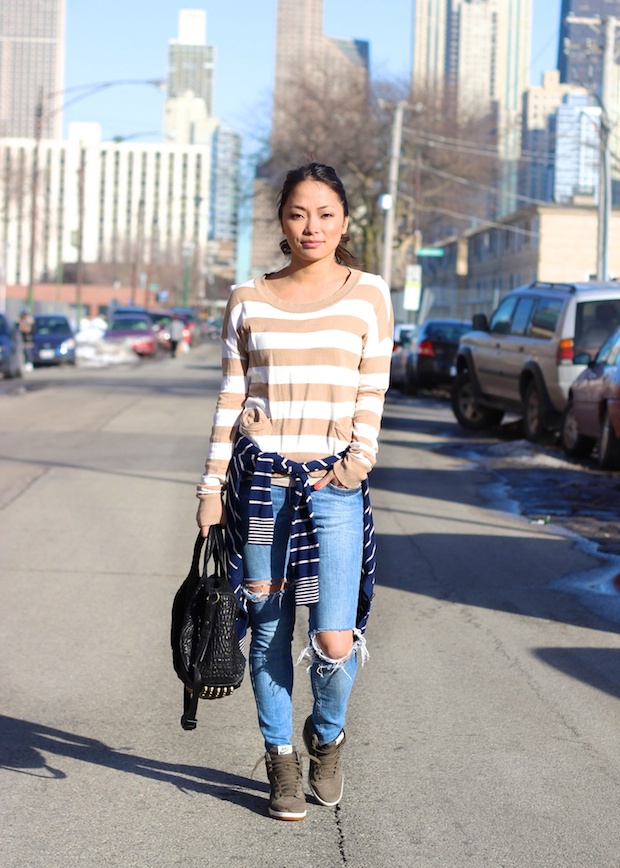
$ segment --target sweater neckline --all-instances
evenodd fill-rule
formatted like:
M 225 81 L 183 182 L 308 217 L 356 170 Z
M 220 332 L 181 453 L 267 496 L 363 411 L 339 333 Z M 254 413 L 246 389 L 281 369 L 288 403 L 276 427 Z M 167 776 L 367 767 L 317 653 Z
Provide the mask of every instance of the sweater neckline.
M 355 269 L 350 269 L 350 274 L 338 290 L 326 297 L 315 302 L 298 304 L 287 302 L 276 295 L 269 289 L 268 282 L 265 275 L 255 280 L 255 286 L 271 305 L 282 310 L 292 312 L 309 312 L 321 310 L 331 306 L 349 293 L 358 284 L 362 274 L 361 270 Z

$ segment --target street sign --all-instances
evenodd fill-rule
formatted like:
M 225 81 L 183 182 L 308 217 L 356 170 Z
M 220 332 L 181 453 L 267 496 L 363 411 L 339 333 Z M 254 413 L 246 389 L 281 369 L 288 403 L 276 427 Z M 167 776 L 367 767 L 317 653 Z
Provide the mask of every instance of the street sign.
M 419 310 L 422 285 L 422 267 L 418 264 L 411 264 L 406 266 L 405 282 L 403 300 L 403 309 L 415 311 Z
M 416 252 L 416 256 L 420 257 L 442 257 L 444 254 L 444 249 L 442 248 L 420 247 Z

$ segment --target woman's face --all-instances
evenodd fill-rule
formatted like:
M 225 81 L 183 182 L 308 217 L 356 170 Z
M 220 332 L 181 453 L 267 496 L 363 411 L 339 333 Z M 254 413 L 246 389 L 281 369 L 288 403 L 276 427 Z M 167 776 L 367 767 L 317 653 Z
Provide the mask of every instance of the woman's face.
M 348 218 L 344 214 L 343 206 L 337 194 L 327 185 L 319 181 L 305 180 L 298 184 L 292 191 L 282 209 L 281 224 L 283 232 L 290 246 L 292 258 L 306 262 L 319 261 L 329 257 L 333 258 L 336 249 L 348 225 Z

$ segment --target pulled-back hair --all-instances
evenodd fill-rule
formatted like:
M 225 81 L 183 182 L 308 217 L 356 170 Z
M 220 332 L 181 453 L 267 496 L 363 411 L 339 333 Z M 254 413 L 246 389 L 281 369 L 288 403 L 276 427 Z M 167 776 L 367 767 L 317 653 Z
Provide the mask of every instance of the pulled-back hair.
M 345 217 L 349 216 L 349 209 L 345 189 L 333 167 L 315 162 L 310 162 L 288 172 L 277 200 L 277 207 L 278 219 L 282 223 L 282 213 L 286 203 L 296 186 L 305 181 L 310 180 L 322 183 L 329 187 L 338 197 L 342 205 Z M 354 255 L 344 246 L 350 239 L 350 235 L 344 234 L 335 251 L 335 258 L 338 263 L 353 267 L 357 263 Z M 291 251 L 288 241 L 284 239 L 280 244 L 280 248 L 285 255 L 290 255 Z

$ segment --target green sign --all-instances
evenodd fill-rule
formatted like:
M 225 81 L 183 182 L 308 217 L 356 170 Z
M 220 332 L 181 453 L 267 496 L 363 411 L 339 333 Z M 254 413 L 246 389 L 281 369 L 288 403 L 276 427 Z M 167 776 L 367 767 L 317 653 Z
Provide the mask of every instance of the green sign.
M 442 257 L 444 254 L 444 249 L 442 248 L 420 247 L 416 252 L 416 256 L 420 257 Z

